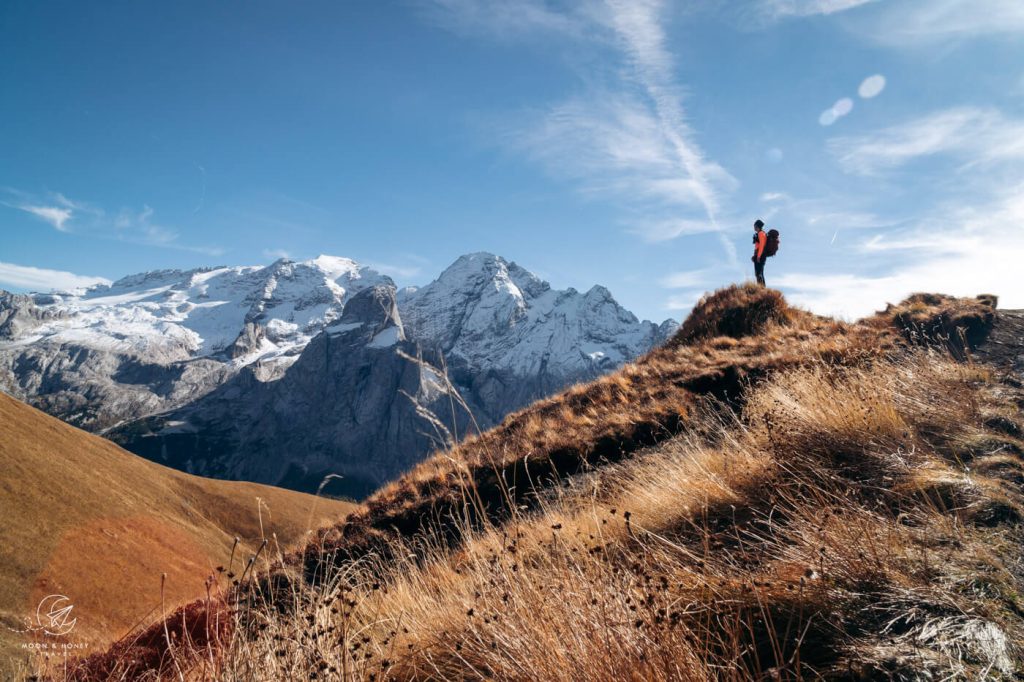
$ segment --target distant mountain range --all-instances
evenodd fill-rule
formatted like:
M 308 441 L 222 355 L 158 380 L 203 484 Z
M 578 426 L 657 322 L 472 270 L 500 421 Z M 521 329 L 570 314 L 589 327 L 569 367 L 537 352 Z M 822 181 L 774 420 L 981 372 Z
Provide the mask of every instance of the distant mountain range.
M 266 266 L 209 268 L 147 272 L 81 291 L 49 294 L 0 294 L 0 388 L 76 426 L 101 434 L 150 459 L 192 473 L 314 490 L 327 473 L 340 474 L 331 490 L 360 497 L 410 467 L 437 446 L 438 430 L 422 410 L 429 410 L 458 438 L 470 428 L 471 418 L 448 394 L 441 374 L 402 356 L 420 357 L 435 367 L 443 366 L 482 429 L 529 402 L 608 371 L 660 344 L 676 330 L 676 322 L 643 322 L 619 305 L 605 288 L 555 290 L 524 268 L 489 253 L 463 255 L 426 287 L 397 290 L 390 278 L 348 259 L 326 256 L 299 262 L 283 259 Z

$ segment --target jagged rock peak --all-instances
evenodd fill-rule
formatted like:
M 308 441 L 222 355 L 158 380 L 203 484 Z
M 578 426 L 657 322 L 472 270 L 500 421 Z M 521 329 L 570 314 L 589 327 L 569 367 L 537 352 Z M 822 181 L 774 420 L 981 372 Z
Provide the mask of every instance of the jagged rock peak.
M 406 341 L 396 298 L 396 290 L 393 284 L 378 284 L 361 290 L 348 300 L 341 318 L 334 324 L 327 327 L 325 331 L 330 336 L 344 335 L 361 339 L 373 348 L 389 347 L 400 341 Z

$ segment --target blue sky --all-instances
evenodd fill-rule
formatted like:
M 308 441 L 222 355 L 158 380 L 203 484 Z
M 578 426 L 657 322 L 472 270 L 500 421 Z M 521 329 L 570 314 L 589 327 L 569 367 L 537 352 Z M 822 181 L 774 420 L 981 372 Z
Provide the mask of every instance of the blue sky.
M 749 277 L 750 225 L 758 216 L 783 233 L 782 251 L 767 267 L 768 281 L 811 310 L 857 317 L 916 290 L 999 294 L 1007 307 L 1024 307 L 1019 275 L 1024 246 L 1024 5 L 1018 0 L 754 0 L 741 2 L 412 0 L 399 2 L 7 2 L 0 11 L 0 288 L 45 291 L 149 269 L 267 263 L 284 254 L 299 260 L 327 252 L 374 265 L 403 284 L 424 284 L 461 253 L 486 249 L 516 261 L 560 287 L 603 284 L 641 317 L 682 317 L 701 292 Z

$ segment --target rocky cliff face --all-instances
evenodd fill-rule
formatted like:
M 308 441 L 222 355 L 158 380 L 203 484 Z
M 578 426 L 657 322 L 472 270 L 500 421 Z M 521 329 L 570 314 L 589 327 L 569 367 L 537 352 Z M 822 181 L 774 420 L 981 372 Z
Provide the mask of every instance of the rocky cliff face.
M 602 289 L 558 291 L 520 267 L 488 253 L 461 257 L 430 285 L 397 293 L 390 279 L 346 259 L 324 257 L 300 263 L 282 260 L 264 268 L 220 268 L 139 274 L 77 296 L 62 294 L 0 297 L 0 387 L 66 420 L 102 433 L 148 458 L 203 475 L 271 483 L 304 490 L 315 489 L 326 474 L 340 474 L 329 489 L 359 496 L 407 469 L 437 445 L 435 430 L 421 412 L 425 407 L 461 436 L 471 419 L 453 408 L 436 373 L 401 356 L 420 356 L 437 365 L 443 363 L 482 428 L 528 402 L 611 369 L 662 342 L 674 329 L 674 323 L 640 322 Z

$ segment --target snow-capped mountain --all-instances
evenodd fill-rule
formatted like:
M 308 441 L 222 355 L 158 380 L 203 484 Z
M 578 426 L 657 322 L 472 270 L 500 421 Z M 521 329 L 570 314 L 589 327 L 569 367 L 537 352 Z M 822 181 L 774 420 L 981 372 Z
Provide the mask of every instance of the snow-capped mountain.
M 472 395 L 474 404 L 490 424 L 499 421 L 507 413 L 541 397 L 555 392 L 571 382 L 589 379 L 631 360 L 667 339 L 677 327 L 672 320 L 658 325 L 648 321 L 640 321 L 616 302 L 606 288 L 596 285 L 583 295 L 573 289 L 553 290 L 550 285 L 516 264 L 485 252 L 461 256 L 433 282 L 422 288 L 399 292 L 398 302 L 405 328 L 413 339 L 445 355 L 449 371 L 464 395 Z
M 439 391 L 437 377 L 400 356 L 399 351 L 437 361 L 444 357 L 450 376 L 483 426 L 495 423 L 510 411 L 572 383 L 609 370 L 657 345 L 675 330 L 675 322 L 642 322 L 618 305 L 606 289 L 596 286 L 586 293 L 556 290 L 526 270 L 489 253 L 464 255 L 427 286 L 397 291 L 391 279 L 348 259 L 324 256 L 303 262 L 280 260 L 266 267 L 224 267 L 142 273 L 76 293 L 14 295 L 0 291 L 0 388 L 75 424 L 105 434 L 141 454 L 196 473 L 310 488 L 327 472 L 348 476 L 347 492 L 359 494 L 400 473 L 434 447 L 428 424 L 408 396 L 453 420 L 459 433 L 469 419 L 450 414 L 451 404 Z
M 474 370 L 495 368 L 526 375 L 536 374 L 553 362 L 563 371 L 588 372 L 601 367 L 613 368 L 649 349 L 667 330 L 647 321 L 641 322 L 631 313 L 618 305 L 606 288 L 597 285 L 582 295 L 572 288 L 560 292 L 521 267 L 491 254 L 478 253 L 462 256 L 429 285 L 415 290 L 402 290 L 398 299 L 404 323 L 414 337 L 437 346 L 450 356 L 461 358 Z
M 186 271 L 164 270 L 128 276 L 112 284 L 93 287 L 80 294 L 33 295 L 28 299 L 37 308 L 49 314 L 10 333 L 0 326 L 0 336 L 19 343 L 76 344 L 99 350 L 154 355 L 169 361 L 225 354 L 244 363 L 286 356 L 299 350 L 326 325 L 340 317 L 347 294 L 387 280 L 383 276 L 348 259 L 322 256 L 307 262 L 294 262 L 282 259 L 266 267 L 216 267 Z M 246 325 L 260 326 L 259 338 L 239 347 L 237 343 L 245 340 Z

